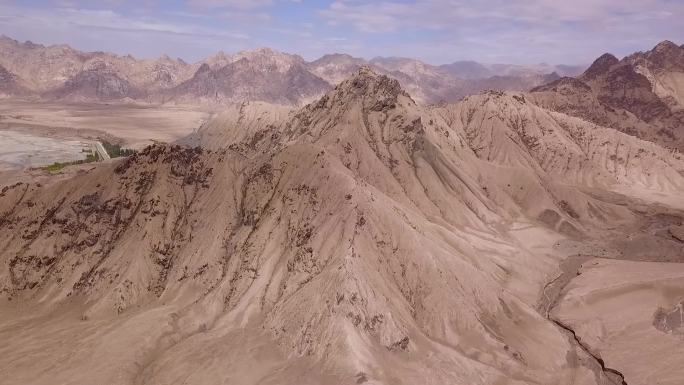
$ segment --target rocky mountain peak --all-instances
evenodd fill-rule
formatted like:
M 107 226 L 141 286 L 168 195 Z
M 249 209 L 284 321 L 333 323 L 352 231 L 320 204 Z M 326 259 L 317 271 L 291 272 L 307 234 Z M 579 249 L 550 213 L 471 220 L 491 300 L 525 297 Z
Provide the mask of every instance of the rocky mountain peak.
M 220 68 L 232 62 L 234 59 L 223 51 L 216 52 L 216 54 L 209 56 L 197 64 L 208 64 L 212 68 Z
M 677 51 L 681 48 L 674 43 L 668 40 L 664 40 L 656 45 L 652 51 L 653 52 L 666 52 L 673 51 L 673 50 Z
M 590 92 L 591 88 L 587 84 L 580 80 L 576 78 L 570 77 L 562 77 L 544 85 L 538 86 L 530 90 L 530 92 L 542 92 L 549 91 L 558 92 L 562 94 L 574 94 L 578 92 Z
M 327 54 L 316 60 L 307 64 L 307 68 L 316 75 L 322 78 L 331 84 L 338 84 L 347 78 L 356 71 L 357 71 L 360 66 L 368 64 L 364 59 L 354 57 L 350 55 L 336 53 L 334 54 Z
M 381 75 L 372 70 L 369 66 L 362 66 L 356 73 L 336 87 L 333 92 L 344 98 L 352 97 L 353 98 L 363 97 L 364 99 L 373 101 L 373 109 L 381 109 L 392 106 L 397 102 L 399 95 L 409 96 L 401 87 L 398 81 L 385 75 Z
M 401 87 L 399 81 L 374 71 L 368 66 L 361 66 L 360 68 L 317 101 L 308 105 L 299 111 L 297 115 L 298 124 L 309 129 L 313 121 L 339 121 L 339 116 L 346 113 L 359 114 L 367 117 L 369 112 L 378 111 L 389 111 L 395 109 L 401 104 L 400 95 L 406 96 L 404 100 L 410 103 L 414 103 L 408 94 Z
M 640 55 L 636 55 L 636 61 L 640 62 L 645 59 L 648 63 L 649 67 L 656 71 L 665 71 L 669 70 L 680 71 L 684 70 L 684 49 L 683 49 L 671 41 L 665 40 L 656 45 L 652 50 Z
M 195 76 L 211 71 L 211 69 L 210 65 L 206 63 L 202 63 L 195 73 Z
M 238 53 L 234 56 L 234 61 L 238 61 L 245 58 L 247 60 L 258 68 L 264 71 L 275 71 L 283 73 L 287 71 L 294 66 L 303 65 L 305 62 L 300 56 L 288 54 L 268 48 L 258 48 L 258 49 L 242 51 Z
M 581 77 L 587 79 L 592 79 L 597 77 L 608 72 L 611 67 L 620 61 L 613 55 L 609 53 L 605 53 L 595 60 L 592 64 L 584 73 Z
M 375 78 L 382 76 L 373 71 L 370 66 L 364 65 L 365 66 L 361 66 L 357 72 L 352 78 L 366 77 Z
M 561 112 L 580 117 L 600 125 L 616 128 L 622 132 L 672 148 L 682 149 L 682 137 L 677 128 L 681 127 L 684 117 L 681 112 L 684 103 L 681 81 L 684 70 L 684 50 L 674 43 L 666 40 L 660 43 L 650 50 L 633 53 L 621 60 L 610 54 L 605 54 L 598 58 L 584 74 L 575 79 L 564 79 L 531 90 L 536 93 L 540 91 L 551 91 L 542 96 L 543 104 Z
M 363 62 L 363 59 L 357 58 L 347 54 L 341 53 L 335 53 L 331 54 L 327 54 L 314 61 L 308 64 L 312 66 L 320 65 L 339 64 L 344 64 L 358 62 Z

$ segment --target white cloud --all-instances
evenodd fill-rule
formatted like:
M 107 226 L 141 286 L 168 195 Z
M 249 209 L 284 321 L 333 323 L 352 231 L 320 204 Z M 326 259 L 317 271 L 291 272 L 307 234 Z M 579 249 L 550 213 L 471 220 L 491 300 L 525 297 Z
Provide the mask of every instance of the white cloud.
M 408 51 L 430 61 L 444 62 L 457 59 L 504 60 L 519 62 L 534 60 L 564 61 L 570 63 L 582 63 L 607 50 L 614 50 L 617 55 L 631 53 L 635 48 L 648 49 L 655 43 L 666 38 L 677 41 L 684 39 L 684 2 L 668 0 L 644 0 L 634 1 L 612 0 L 426 0 L 390 0 L 371 2 L 348 0 L 336 0 L 317 14 L 337 31 L 355 30 L 369 43 L 378 35 L 388 42 L 378 49 L 399 53 Z M 365 42 L 367 49 L 374 48 Z
M 247 34 L 228 31 L 223 29 L 213 29 L 191 24 L 172 23 L 151 18 L 135 18 L 121 15 L 111 10 L 97 10 L 70 8 L 62 8 L 50 11 L 35 9 L 0 7 L 0 13 L 10 17 L 4 23 L 16 26 L 33 26 L 37 28 L 46 24 L 55 28 L 65 29 L 72 28 L 97 28 L 121 31 L 162 33 L 199 36 L 207 36 L 241 38 L 247 38 Z
M 612 0 L 575 0 L 571 1 L 553 0 L 483 0 L 479 1 L 457 0 L 440 0 L 392 1 L 364 2 L 345 0 L 338 0 L 331 3 L 328 8 L 319 13 L 331 23 L 336 25 L 347 24 L 353 26 L 362 31 L 389 32 L 404 28 L 444 29 L 452 27 L 460 22 L 480 21 L 484 20 L 542 24 L 572 22 L 588 23 L 601 21 L 616 16 L 624 18 L 659 19 L 675 15 L 684 16 L 684 3 L 667 0 L 644 0 L 634 1 Z

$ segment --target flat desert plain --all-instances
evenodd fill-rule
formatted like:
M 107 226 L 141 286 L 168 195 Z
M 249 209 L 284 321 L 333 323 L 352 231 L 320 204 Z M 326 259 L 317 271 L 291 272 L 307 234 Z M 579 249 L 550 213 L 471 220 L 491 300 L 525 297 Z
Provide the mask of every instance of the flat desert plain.
M 174 106 L 162 106 L 141 104 L 64 103 L 23 100 L 6 99 L 0 101 L 0 130 L 29 130 L 33 133 L 43 136 L 68 138 L 91 138 L 105 135 L 117 139 L 126 147 L 141 148 L 154 142 L 172 142 L 193 132 L 211 115 L 210 111 Z
M 69 162 L 84 159 L 89 152 L 90 147 L 88 141 L 70 139 L 66 139 L 36 135 L 27 132 L 17 131 L 9 129 L 0 131 L 0 171 L 44 166 L 56 162 Z

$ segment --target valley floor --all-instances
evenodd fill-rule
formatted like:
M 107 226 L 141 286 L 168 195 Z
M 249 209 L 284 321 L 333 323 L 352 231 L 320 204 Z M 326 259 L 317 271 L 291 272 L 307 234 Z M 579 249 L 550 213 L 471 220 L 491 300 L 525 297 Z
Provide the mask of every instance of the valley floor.
M 86 155 L 94 150 L 101 154 L 105 151 L 98 143 L 98 139 L 104 139 L 127 148 L 139 149 L 154 142 L 174 142 L 194 132 L 211 116 L 212 112 L 192 107 L 181 107 L 138 104 L 72 103 L 17 99 L 0 99 L 0 188 L 17 182 L 40 181 L 48 182 L 57 178 L 48 178 L 50 173 L 31 169 L 46 166 L 57 162 L 64 163 L 85 159 Z M 93 167 L 80 165 L 60 170 L 61 174 L 71 175 L 75 172 Z
M 211 112 L 195 108 L 141 104 L 67 103 L 12 99 L 1 99 L 0 104 L 0 129 L 24 130 L 36 135 L 63 138 L 90 138 L 102 136 L 120 140 L 127 147 L 138 149 L 154 142 L 173 142 L 193 132 L 210 116 Z

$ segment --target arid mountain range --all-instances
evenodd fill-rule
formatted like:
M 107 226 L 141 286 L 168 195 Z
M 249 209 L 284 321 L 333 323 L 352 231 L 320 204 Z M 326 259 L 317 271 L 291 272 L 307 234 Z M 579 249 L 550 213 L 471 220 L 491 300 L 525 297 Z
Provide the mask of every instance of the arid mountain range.
M 620 60 L 610 54 L 605 54 L 598 58 L 582 75 L 576 78 L 565 77 L 548 84 L 532 89 L 532 95 L 537 103 L 553 110 L 577 116 L 600 125 L 615 128 L 623 132 L 656 142 L 667 147 L 684 150 L 684 46 L 679 46 L 669 41 L 663 41 L 650 51 L 635 53 Z
M 237 60 L 225 54 L 194 67 L 170 60 L 188 71 L 185 78 L 160 70 L 158 77 L 136 70 L 125 76 L 108 62 L 56 75 L 53 66 L 34 65 L 51 96 L 126 95 L 131 98 L 147 84 L 169 100 L 185 94 L 228 102 L 245 98 L 258 100 L 230 105 L 179 145 L 155 144 L 132 156 L 85 168 L 70 179 L 10 184 L 2 189 L 0 202 L 0 370 L 8 383 L 35 384 L 448 384 L 679 385 L 684 380 L 681 311 L 684 300 L 684 158 L 641 132 L 624 129 L 612 114 L 632 114 L 636 122 L 665 113 L 658 101 L 672 111 L 680 95 L 677 46 L 663 45 L 621 61 L 605 56 L 578 78 L 566 78 L 531 92 L 487 91 L 450 103 L 427 107 L 412 97 L 412 92 L 442 92 L 438 68 L 399 59 L 375 59 L 369 65 L 341 54 L 308 63 L 297 57 L 265 50 L 243 53 Z M 300 109 L 266 103 L 269 98 L 278 103 L 314 100 Z M 281 92 L 299 86 L 291 98 Z
M 176 103 L 214 105 L 247 101 L 258 101 L 299 106 L 319 97 L 363 66 L 369 66 L 375 71 L 399 80 L 418 102 L 425 104 L 454 101 L 485 89 L 526 90 L 564 76 L 577 75 L 584 69 L 580 66 L 522 66 L 501 64 L 485 65 L 474 62 L 460 62 L 439 66 L 430 65 L 414 59 L 402 58 L 376 58 L 369 61 L 342 54 L 327 55 L 309 63 L 299 56 L 264 48 L 232 54 L 219 53 L 193 64 L 167 57 L 144 60 L 102 52 L 80 52 L 66 45 L 45 46 L 28 42 L 21 43 L 3 35 L 0 39 L 0 64 L 10 76 L 23 85 L 18 88 L 3 80 L 0 89 L 4 95 L 32 96 L 55 100 L 82 101 L 138 101 L 158 103 Z

